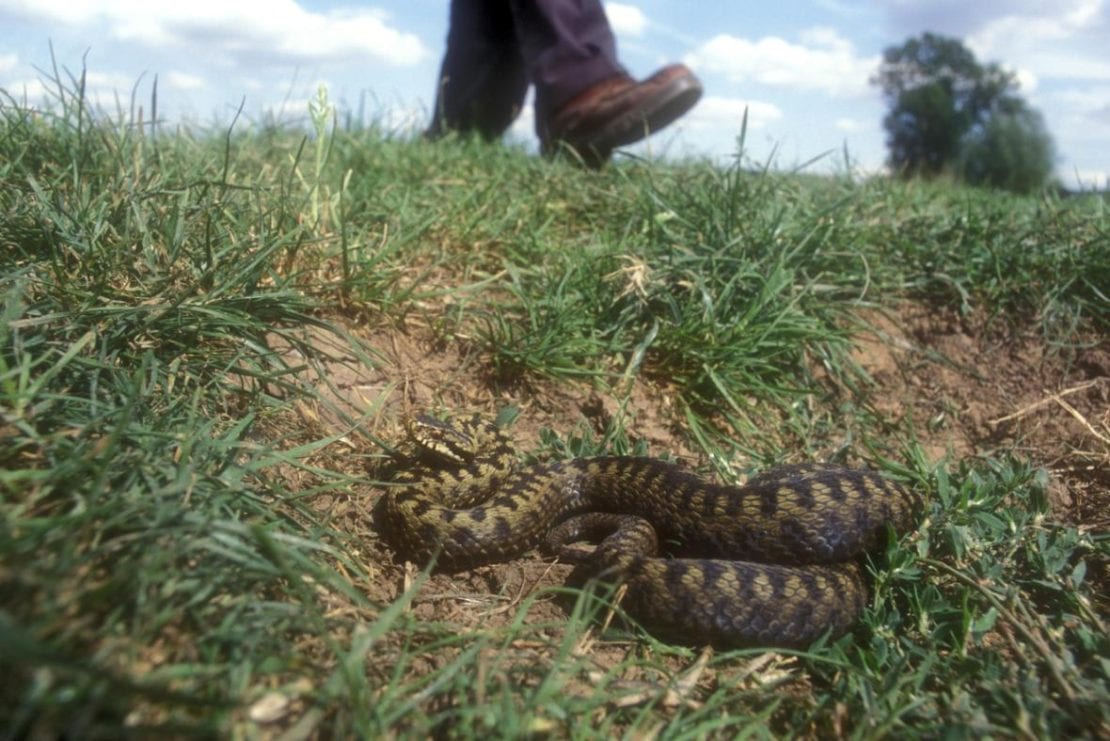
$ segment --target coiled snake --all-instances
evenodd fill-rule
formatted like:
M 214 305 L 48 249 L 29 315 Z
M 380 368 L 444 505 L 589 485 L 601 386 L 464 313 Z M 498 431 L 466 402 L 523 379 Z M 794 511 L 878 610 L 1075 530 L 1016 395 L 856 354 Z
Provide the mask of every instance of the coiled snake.
M 390 491 L 383 500 L 387 534 L 402 554 L 458 568 L 510 559 L 536 546 L 582 560 L 567 544 L 581 539 L 600 540 L 586 561 L 594 574 L 629 585 L 623 606 L 651 629 L 691 641 L 727 645 L 804 645 L 824 634 L 841 635 L 857 620 L 868 595 L 856 557 L 883 542 L 890 527 L 900 534 L 910 527 L 916 503 L 909 491 L 874 472 L 817 464 L 776 467 L 737 487 L 710 483 L 672 463 L 641 457 L 580 458 L 513 469 L 514 452 L 504 433 L 478 417 L 449 423 L 421 415 L 410 423 L 408 449 L 400 453 L 404 467 L 397 478 L 404 486 Z M 658 556 L 659 543 L 668 557 Z

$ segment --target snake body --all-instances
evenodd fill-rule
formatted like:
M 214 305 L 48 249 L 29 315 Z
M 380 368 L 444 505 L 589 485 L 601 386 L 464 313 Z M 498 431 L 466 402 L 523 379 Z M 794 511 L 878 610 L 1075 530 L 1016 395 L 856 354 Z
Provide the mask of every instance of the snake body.
M 583 561 L 582 555 L 564 545 L 585 538 L 600 541 L 585 561 L 594 574 L 629 585 L 624 607 L 652 630 L 694 641 L 725 645 L 804 645 L 824 634 L 841 635 L 857 620 L 868 595 L 856 557 L 883 542 L 890 527 L 900 534 L 909 528 L 917 502 L 906 489 L 872 471 L 817 464 L 780 466 L 737 486 L 711 483 L 673 464 L 651 458 L 618 456 L 574 459 L 515 468 L 513 450 L 503 432 L 477 417 L 452 423 L 421 416 L 410 428 L 411 451 L 403 455 L 402 486 L 386 494 L 384 506 L 389 537 L 405 555 L 459 568 L 510 559 L 538 546 Z

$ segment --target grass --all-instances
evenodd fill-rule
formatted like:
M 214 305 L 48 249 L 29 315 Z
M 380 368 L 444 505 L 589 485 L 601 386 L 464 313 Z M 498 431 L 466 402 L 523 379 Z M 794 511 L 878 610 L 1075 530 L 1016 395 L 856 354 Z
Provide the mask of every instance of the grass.
M 58 74 L 53 108 L 38 112 L 9 97 L 0 104 L 0 523 L 0 711 L 6 735 L 233 734 L 487 735 L 854 736 L 1098 735 L 1109 728 L 1105 573 L 1110 544 L 1105 534 L 1059 520 L 1048 506 L 1046 473 L 1018 455 L 928 461 L 908 420 L 885 420 L 870 409 L 868 382 L 850 360 L 853 316 L 904 299 L 1037 328 L 1046 343 L 1062 349 L 1106 335 L 1110 257 L 1106 199 L 1018 198 L 946 185 L 811 177 L 752 169 L 628 162 L 597 175 L 473 141 L 400 141 L 372 125 L 327 129 L 325 95 L 316 101 L 316 131 L 327 147 L 285 127 L 237 124 L 222 132 L 167 131 L 128 111 L 104 116 L 84 101 L 80 79 Z M 442 345 L 477 354 L 497 390 L 591 387 L 624 409 L 635 382 L 673 393 L 686 442 L 727 476 L 793 456 L 866 457 L 917 488 L 928 502 L 920 529 L 875 558 L 873 603 L 854 634 L 798 652 L 737 651 L 710 655 L 660 643 L 620 618 L 594 643 L 609 603 L 590 592 L 540 589 L 518 601 L 494 593 L 512 618 L 471 630 L 409 608 L 428 593 L 422 577 L 387 601 L 365 588 L 389 569 L 327 502 L 376 492 L 373 480 L 328 450 L 353 429 L 289 429 L 293 405 L 319 393 L 304 381 L 306 368 L 326 368 L 324 352 L 304 339 L 305 326 L 342 336 L 361 324 L 385 328 L 425 325 Z M 624 413 L 598 435 L 574 424 L 544 433 L 538 456 L 644 451 Z M 829 394 L 818 372 L 850 391 L 850 404 Z M 349 337 L 367 367 L 388 363 Z M 539 608 L 553 598 L 565 607 L 556 621 Z M 363 462 L 379 453 L 355 432 Z

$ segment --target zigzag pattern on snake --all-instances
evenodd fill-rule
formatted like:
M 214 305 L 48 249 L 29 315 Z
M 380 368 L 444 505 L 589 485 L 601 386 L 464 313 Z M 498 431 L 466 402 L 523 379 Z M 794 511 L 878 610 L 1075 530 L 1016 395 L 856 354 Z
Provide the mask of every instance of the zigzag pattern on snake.
M 592 573 L 630 586 L 622 605 L 650 629 L 690 641 L 723 645 L 805 645 L 824 634 L 841 635 L 856 621 L 868 598 L 857 556 L 883 543 L 890 528 L 901 534 L 911 526 L 917 501 L 906 489 L 872 471 L 817 464 L 778 466 L 736 487 L 709 482 L 671 463 L 644 457 L 585 458 L 513 468 L 514 452 L 504 433 L 477 417 L 448 423 L 422 415 L 411 422 L 408 449 L 400 454 L 404 467 L 398 478 L 404 486 L 388 492 L 383 503 L 388 537 L 404 555 L 458 568 L 511 559 L 537 546 L 581 561 L 581 552 L 564 546 L 581 539 L 600 540 L 586 560 Z

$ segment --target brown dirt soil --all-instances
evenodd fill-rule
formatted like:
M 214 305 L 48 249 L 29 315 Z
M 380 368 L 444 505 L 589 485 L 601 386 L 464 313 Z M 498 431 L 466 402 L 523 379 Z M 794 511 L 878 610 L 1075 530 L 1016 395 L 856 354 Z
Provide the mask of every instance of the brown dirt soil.
M 1073 349 L 1052 348 L 1033 332 L 1022 333 L 980 317 L 965 318 L 917 304 L 904 304 L 892 313 L 864 316 L 871 330 L 858 336 L 854 357 L 876 383 L 870 403 L 892 419 L 909 415 L 918 439 L 932 460 L 949 454 L 953 459 L 1011 453 L 1050 471 L 1050 494 L 1057 518 L 1094 530 L 1106 530 L 1110 523 L 1107 489 L 1110 485 L 1110 344 L 1100 337 Z
M 863 313 L 853 358 L 873 383 L 864 392 L 868 405 L 891 421 L 911 424 L 915 437 L 932 460 L 1012 453 L 1050 471 L 1050 497 L 1058 518 L 1091 530 L 1106 530 L 1110 520 L 1110 346 L 1103 337 L 1065 351 L 1049 347 L 1034 331 L 1019 332 L 982 317 L 968 318 L 907 302 L 888 311 Z M 501 406 L 516 405 L 522 412 L 511 433 L 523 450 L 535 447 L 539 429 L 547 427 L 566 434 L 582 424 L 600 432 L 609 417 L 623 412 L 654 454 L 663 451 L 696 465 L 699 456 L 685 444 L 673 391 L 655 380 L 638 379 L 628 392 L 623 410 L 613 397 L 588 386 L 531 379 L 508 386 L 494 378 L 489 361 L 464 338 L 444 340 L 429 327 L 415 322 L 404 328 L 346 328 L 374 357 L 358 357 L 350 340 L 312 329 L 305 339 L 327 356 L 320 367 L 303 372 L 301 381 L 318 389 L 319 402 L 299 405 L 300 419 L 273 431 L 275 439 L 303 441 L 343 433 L 341 438 L 308 461 L 366 480 L 367 469 L 374 478 L 386 457 L 379 444 L 400 438 L 400 421 L 414 412 L 439 409 L 494 414 Z M 455 574 L 434 574 L 409 607 L 417 618 L 457 625 L 458 631 L 509 624 L 524 598 L 539 588 L 564 585 L 569 568 L 533 556 Z M 318 495 L 313 505 L 350 536 L 371 578 L 358 586 L 374 602 L 385 605 L 403 595 L 417 569 L 398 561 L 376 532 L 370 512 L 385 488 L 370 481 L 346 494 Z M 528 623 L 554 627 L 567 620 L 566 606 L 545 595 L 530 608 Z M 600 668 L 618 661 L 634 647 L 610 643 L 592 659 Z M 289 471 L 288 489 L 308 488 L 303 472 Z M 521 660 L 535 662 L 544 649 L 521 645 Z M 284 348 L 291 366 L 301 364 L 294 350 Z M 1091 575 L 1105 585 L 1107 574 Z

